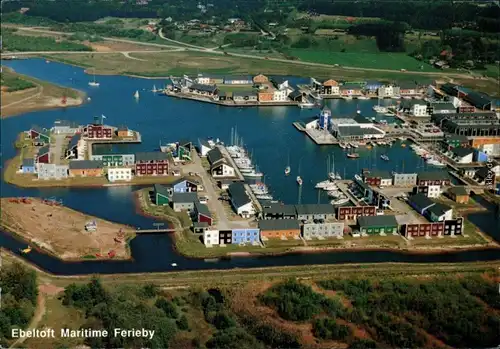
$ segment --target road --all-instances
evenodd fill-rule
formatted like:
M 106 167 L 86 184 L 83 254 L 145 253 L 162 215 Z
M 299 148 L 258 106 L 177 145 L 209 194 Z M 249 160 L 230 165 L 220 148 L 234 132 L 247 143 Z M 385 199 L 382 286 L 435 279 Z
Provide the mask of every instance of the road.
M 34 315 L 29 325 L 25 330 L 28 331 L 36 329 L 45 314 L 46 310 L 45 302 L 46 300 L 45 295 L 40 292 L 39 293 L 37 297 L 37 304 Z M 20 346 L 28 337 L 19 337 L 9 348 L 13 349 L 21 347 Z
M 343 70 L 365 72 L 365 71 L 384 72 L 391 73 L 400 72 L 400 70 L 383 69 L 352 67 L 348 66 L 336 67 L 330 64 L 326 64 L 276 58 L 237 53 L 231 53 L 229 56 L 245 58 L 262 60 L 306 66 L 329 68 L 333 70 Z M 153 47 L 183 49 L 187 51 L 202 52 L 217 55 L 224 55 L 224 52 L 219 51 L 212 49 L 184 43 L 167 38 L 162 35 L 161 38 L 169 42 L 177 44 L 177 46 L 159 44 L 155 43 L 140 42 L 132 40 L 114 38 L 110 37 L 103 37 L 103 40 L 109 41 L 129 43 L 139 45 Z M 432 72 L 410 71 L 406 71 L 405 74 L 462 78 L 466 78 L 470 79 L 472 76 L 468 74 L 464 74 L 444 72 Z M 65 35 L 71 35 L 71 33 L 60 32 L 37 28 L 18 27 L 12 26 L 17 29 L 21 30 L 42 33 Z M 38 51 L 31 51 L 31 52 L 21 54 L 50 54 L 56 52 Z M 140 53 L 147 53 L 152 51 L 143 51 Z M 18 55 L 22 53 L 12 53 L 12 55 Z M 484 80 L 488 80 L 488 78 L 479 78 Z
M 65 139 L 66 135 L 62 134 L 58 134 L 53 136 L 54 140 L 55 138 L 55 143 L 50 145 L 50 150 L 52 162 L 58 165 L 61 163 L 62 150 L 65 144 L 69 140 Z

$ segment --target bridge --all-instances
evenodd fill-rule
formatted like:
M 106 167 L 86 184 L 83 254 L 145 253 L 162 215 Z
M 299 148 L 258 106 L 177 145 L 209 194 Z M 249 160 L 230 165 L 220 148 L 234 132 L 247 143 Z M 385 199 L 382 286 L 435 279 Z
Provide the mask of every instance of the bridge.
M 136 229 L 136 234 L 140 234 L 155 233 L 172 233 L 177 231 L 177 229 Z

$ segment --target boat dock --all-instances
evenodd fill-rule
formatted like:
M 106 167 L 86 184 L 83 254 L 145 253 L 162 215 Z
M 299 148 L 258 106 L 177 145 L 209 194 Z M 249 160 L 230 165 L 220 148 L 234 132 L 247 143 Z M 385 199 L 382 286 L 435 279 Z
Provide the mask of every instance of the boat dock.
M 352 195 L 348 189 L 347 185 L 353 182 L 352 180 L 341 180 L 339 181 L 335 181 L 340 191 L 349 198 L 350 201 L 356 205 L 358 205 L 360 204 L 359 200 Z
M 245 189 L 250 198 L 255 206 L 255 207 L 258 212 L 262 212 L 263 210 L 262 206 L 259 201 L 256 197 L 254 193 L 251 189 L 248 184 L 244 184 Z
M 239 103 L 239 102 L 224 100 L 226 101 L 217 101 L 212 98 L 190 94 L 179 92 L 174 92 L 165 90 L 164 94 L 167 96 L 183 99 L 187 99 L 195 101 L 213 104 L 229 107 L 241 107 L 239 108 L 247 107 L 286 106 L 298 106 L 298 102 L 292 101 L 272 102 L 247 101 Z
M 224 157 L 225 158 L 226 158 L 232 168 L 234 168 L 236 176 L 240 181 L 244 181 L 244 177 L 240 171 L 234 160 L 230 155 L 225 146 L 218 145 L 217 147 L 218 147 Z
M 334 145 L 340 142 L 329 132 L 325 130 L 309 129 L 304 127 L 303 123 L 299 122 L 294 122 L 293 124 L 296 129 L 307 134 L 316 144 L 321 145 Z

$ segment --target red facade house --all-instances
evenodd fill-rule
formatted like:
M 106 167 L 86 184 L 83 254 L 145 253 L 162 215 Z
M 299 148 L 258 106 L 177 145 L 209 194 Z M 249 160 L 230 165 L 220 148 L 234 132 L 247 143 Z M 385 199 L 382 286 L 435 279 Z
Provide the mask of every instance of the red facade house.
M 113 128 L 109 126 L 97 124 L 90 124 L 86 126 L 85 131 L 87 138 L 92 139 L 112 139 L 113 135 Z
M 144 152 L 135 154 L 135 175 L 138 176 L 168 175 L 168 169 L 169 167 L 167 154 L 162 152 Z
M 339 207 L 337 212 L 337 216 L 338 220 L 355 220 L 359 216 L 375 216 L 376 214 L 376 207 L 374 206 L 350 206 L 348 207 Z
M 424 186 L 437 185 L 446 186 L 450 185 L 451 181 L 451 180 L 448 174 L 444 172 L 427 172 L 423 173 L 419 173 L 417 179 L 417 186 Z
M 194 206 L 194 210 L 196 214 L 198 223 L 199 222 L 206 222 L 210 227 L 212 224 L 212 218 L 209 210 L 207 206 L 203 204 L 202 204 L 198 201 L 196 201 Z
M 437 222 L 435 223 L 429 223 L 411 224 L 407 224 L 402 226 L 402 230 L 401 232 L 403 236 L 408 237 L 414 238 L 421 237 L 436 237 L 443 236 L 444 232 L 444 222 Z
M 50 163 L 50 150 L 49 146 L 45 146 L 41 148 L 40 148 L 38 153 L 36 157 L 36 162 L 39 163 Z

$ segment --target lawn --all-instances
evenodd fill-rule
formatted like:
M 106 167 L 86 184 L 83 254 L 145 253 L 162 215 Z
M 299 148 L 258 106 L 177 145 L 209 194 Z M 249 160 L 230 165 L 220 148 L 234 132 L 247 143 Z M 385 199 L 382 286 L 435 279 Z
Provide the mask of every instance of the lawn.
M 436 69 L 429 65 L 419 61 L 402 53 L 366 53 L 336 52 L 324 51 L 305 49 L 292 49 L 290 53 L 301 60 L 311 62 L 326 64 L 354 67 L 380 69 L 398 70 L 403 69 L 414 71 L 434 72 Z

